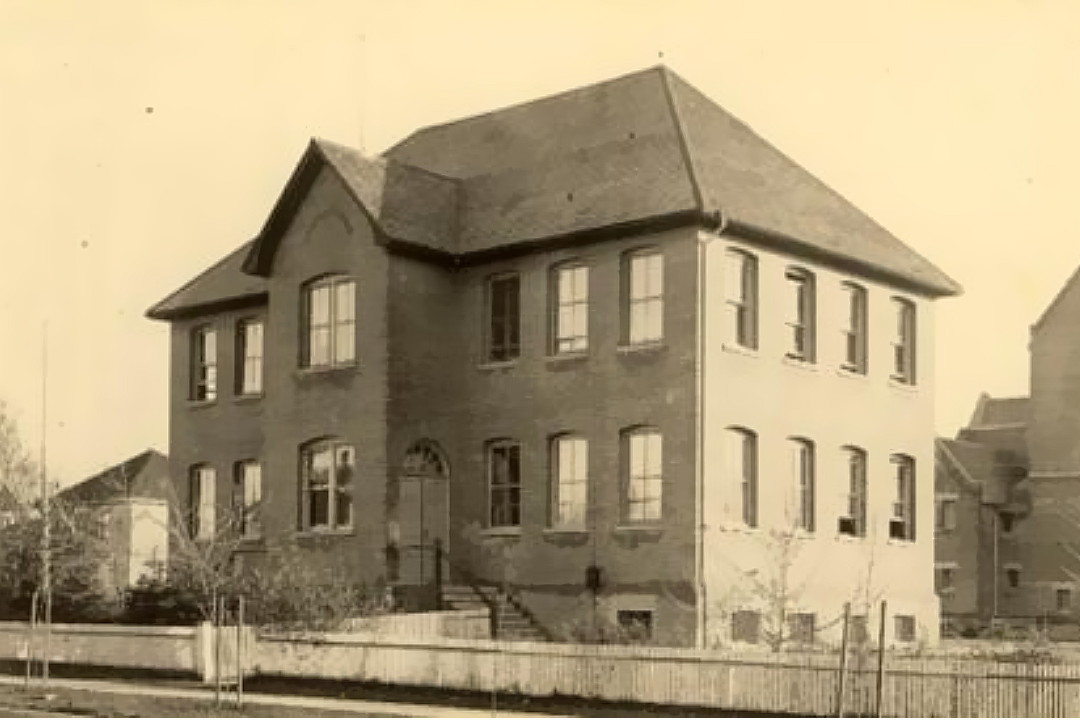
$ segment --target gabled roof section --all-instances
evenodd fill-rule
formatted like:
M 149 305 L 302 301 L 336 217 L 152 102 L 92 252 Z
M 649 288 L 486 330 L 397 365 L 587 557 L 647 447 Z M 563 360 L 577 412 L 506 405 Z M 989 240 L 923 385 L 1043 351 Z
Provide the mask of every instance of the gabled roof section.
M 74 504 L 91 504 L 132 497 L 160 499 L 169 499 L 168 476 L 168 461 L 166 456 L 155 450 L 149 449 L 61 491 L 56 496 L 56 500 Z
M 243 263 L 243 271 L 265 277 L 271 270 L 274 255 L 296 212 L 321 171 L 327 168 L 336 174 L 371 223 L 380 242 L 399 241 L 431 251 L 446 253 L 453 252 L 459 189 L 454 182 L 428 171 L 405 165 L 390 159 L 368 157 L 356 150 L 323 139 L 313 139 L 290 178 Z
M 148 310 L 147 317 L 160 320 L 172 320 L 198 313 L 202 310 L 225 303 L 258 303 L 266 300 L 266 284 L 264 279 L 243 272 L 242 265 L 252 246 L 250 241 L 229 254 Z
M 1080 284 L 1080 267 L 1078 267 L 1065 282 L 1037 320 L 1033 324 L 1031 328 L 1033 334 L 1038 332 L 1052 315 L 1064 304 L 1066 299 Z

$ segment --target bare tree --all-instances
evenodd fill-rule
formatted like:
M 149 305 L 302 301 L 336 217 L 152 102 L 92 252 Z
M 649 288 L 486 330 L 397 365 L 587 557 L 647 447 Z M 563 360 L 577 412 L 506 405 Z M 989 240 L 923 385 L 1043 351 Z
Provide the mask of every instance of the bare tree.
M 35 496 L 39 480 L 37 466 L 23 441 L 15 418 L 4 401 L 0 400 L 0 486 L 11 492 L 15 500 L 25 503 Z

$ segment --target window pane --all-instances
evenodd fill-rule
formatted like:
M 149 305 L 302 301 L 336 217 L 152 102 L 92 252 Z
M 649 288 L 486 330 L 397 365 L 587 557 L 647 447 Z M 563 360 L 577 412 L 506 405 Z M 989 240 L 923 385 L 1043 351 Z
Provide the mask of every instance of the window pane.
M 334 318 L 337 322 L 350 321 L 355 318 L 355 284 L 351 281 L 340 281 L 335 286 L 335 297 Z
M 648 293 L 646 266 L 647 256 L 632 256 L 630 266 L 630 299 L 635 300 L 647 297 Z
M 309 364 L 315 366 L 330 364 L 330 327 L 313 327 L 310 334 Z
M 355 358 L 355 325 L 351 322 L 340 323 L 336 325 L 334 343 L 335 363 L 343 363 L 351 361 Z
M 329 490 L 326 488 L 312 490 L 309 495 L 309 527 L 325 527 L 329 525 Z
M 216 362 L 216 332 L 212 330 L 206 330 L 202 332 L 203 348 L 203 361 L 208 364 L 212 364 Z
M 326 325 L 330 323 L 330 288 L 327 286 L 318 286 L 310 289 L 309 294 L 310 301 L 309 314 L 309 319 L 312 326 Z

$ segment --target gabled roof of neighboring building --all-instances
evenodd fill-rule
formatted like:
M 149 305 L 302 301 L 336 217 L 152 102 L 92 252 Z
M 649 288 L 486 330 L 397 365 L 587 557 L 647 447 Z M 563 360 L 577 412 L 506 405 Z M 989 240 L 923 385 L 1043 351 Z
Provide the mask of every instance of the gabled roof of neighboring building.
M 100 503 L 118 499 L 136 497 L 168 500 L 168 458 L 163 454 L 151 448 L 74 485 L 67 487 L 56 494 L 56 499 L 65 502 L 84 504 Z
M 335 171 L 371 220 L 381 243 L 410 247 L 456 262 L 508 250 L 526 251 L 544 242 L 580 237 L 606 228 L 629 229 L 662 219 L 683 224 L 725 224 L 731 232 L 939 297 L 961 292 L 956 282 L 670 70 L 662 66 L 479 115 L 418 130 L 375 159 L 329 141 L 313 140 L 240 267 L 255 276 L 269 274 L 274 251 L 311 183 L 324 167 Z M 236 259 L 231 255 L 219 272 L 205 275 L 151 310 L 151 317 L 167 317 L 184 308 L 183 292 L 201 302 L 216 294 L 236 296 L 213 286 L 231 275 L 240 282 Z
M 969 424 L 969 428 L 983 428 L 1020 425 L 1027 425 L 1030 398 L 1026 396 L 1017 397 L 994 398 L 983 392 L 977 402 L 976 407 Z

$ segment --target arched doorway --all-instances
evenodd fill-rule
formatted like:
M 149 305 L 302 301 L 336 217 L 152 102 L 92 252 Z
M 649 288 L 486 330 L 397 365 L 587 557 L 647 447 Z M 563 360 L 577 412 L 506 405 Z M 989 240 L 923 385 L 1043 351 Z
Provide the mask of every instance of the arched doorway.
M 402 585 L 425 585 L 434 581 L 434 544 L 437 539 L 446 547 L 449 537 L 449 491 L 450 469 L 445 453 L 436 441 L 422 438 L 410 445 L 396 474 L 390 481 L 397 486 L 389 495 L 394 498 L 389 516 L 390 524 L 390 546 L 396 549 L 396 578 L 396 582 Z

